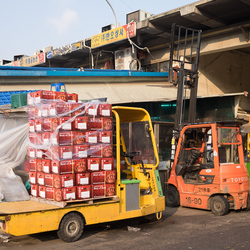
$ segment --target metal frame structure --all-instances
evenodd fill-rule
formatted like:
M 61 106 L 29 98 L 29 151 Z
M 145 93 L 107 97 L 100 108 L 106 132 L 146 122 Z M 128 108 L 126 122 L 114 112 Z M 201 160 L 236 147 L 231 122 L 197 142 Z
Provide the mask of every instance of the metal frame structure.
M 178 25 L 174 24 L 172 25 L 171 38 L 170 56 L 169 69 L 169 79 L 171 83 L 178 84 L 177 101 L 176 109 L 175 126 L 176 129 L 179 129 L 182 123 L 182 117 L 184 112 L 183 108 L 184 92 L 184 88 L 186 87 L 190 88 L 190 101 L 189 108 L 188 123 L 192 123 L 195 121 L 196 109 L 197 90 L 198 80 L 198 67 L 200 50 L 201 34 L 202 30 L 196 30 Z

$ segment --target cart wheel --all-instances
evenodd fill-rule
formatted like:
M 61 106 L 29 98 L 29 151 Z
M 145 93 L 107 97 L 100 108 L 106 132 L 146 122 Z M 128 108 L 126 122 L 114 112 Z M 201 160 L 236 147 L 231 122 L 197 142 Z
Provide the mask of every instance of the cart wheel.
M 176 207 L 180 205 L 180 199 L 178 190 L 174 187 L 168 187 L 165 192 L 165 196 L 166 206 L 171 207 Z
M 66 215 L 65 215 L 61 221 L 57 234 L 60 239 L 66 242 L 73 242 L 78 240 L 81 236 L 83 232 L 84 227 L 84 223 L 83 219 L 79 214 L 75 213 L 70 213 Z
M 220 216 L 226 215 L 229 211 L 229 204 L 227 200 L 224 196 L 218 195 L 216 196 L 214 196 L 211 201 L 211 209 L 214 214 Z

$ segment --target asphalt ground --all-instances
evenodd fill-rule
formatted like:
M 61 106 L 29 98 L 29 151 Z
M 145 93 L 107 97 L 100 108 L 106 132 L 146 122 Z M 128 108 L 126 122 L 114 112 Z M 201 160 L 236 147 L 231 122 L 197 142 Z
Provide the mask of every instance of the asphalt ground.
M 230 213 L 224 216 L 216 216 L 210 211 L 201 210 L 181 207 L 177 208 L 172 208 L 166 207 L 161 220 L 157 221 L 148 220 L 144 218 L 139 218 L 89 226 L 86 226 L 82 237 L 78 241 L 71 243 L 65 243 L 58 238 L 56 232 L 49 232 L 32 235 L 16 237 L 12 236 L 6 239 L 0 237 L 0 249 L 34 249 L 38 250 L 43 249 L 58 249 L 62 250 L 67 249 L 100 249 L 104 250 L 109 249 L 169 249 L 182 249 L 205 250 L 209 249 L 213 250 L 230 249 L 250 249 L 250 212 L 242 211 L 230 211 Z

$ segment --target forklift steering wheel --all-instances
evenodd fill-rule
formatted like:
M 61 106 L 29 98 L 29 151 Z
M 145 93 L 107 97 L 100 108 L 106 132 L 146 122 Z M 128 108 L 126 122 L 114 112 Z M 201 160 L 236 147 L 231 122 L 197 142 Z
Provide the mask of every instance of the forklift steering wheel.
M 123 152 L 123 156 L 126 157 L 130 158 L 132 161 L 133 159 L 136 155 L 140 155 L 140 152 L 126 152 L 128 153 Z
M 203 157 L 204 153 L 203 154 L 200 150 L 196 149 L 191 149 L 191 152 L 193 157 L 199 159 L 197 158 Z

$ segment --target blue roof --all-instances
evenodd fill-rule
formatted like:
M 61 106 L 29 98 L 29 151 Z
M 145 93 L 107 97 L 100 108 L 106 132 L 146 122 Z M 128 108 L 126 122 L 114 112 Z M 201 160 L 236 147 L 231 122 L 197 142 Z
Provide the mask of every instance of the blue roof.
M 123 70 L 101 69 L 85 69 L 82 71 L 79 70 L 79 68 L 59 68 L 37 67 L 26 67 L 6 66 L 0 66 L 0 76 L 107 76 L 111 77 L 114 76 L 118 76 L 125 77 L 123 76 L 134 77 L 168 77 L 168 72 L 148 72 L 128 70 Z

